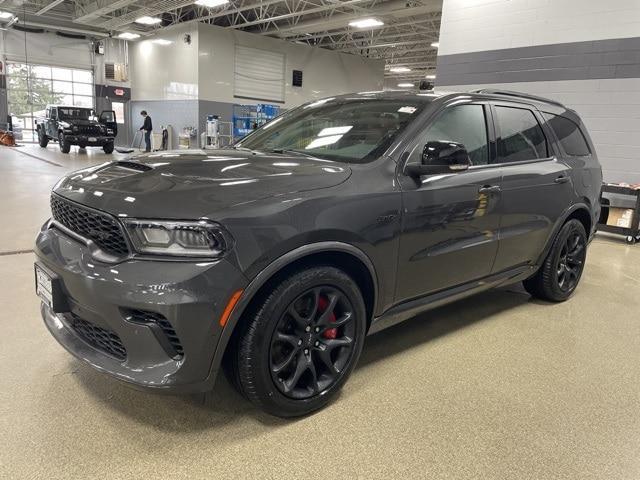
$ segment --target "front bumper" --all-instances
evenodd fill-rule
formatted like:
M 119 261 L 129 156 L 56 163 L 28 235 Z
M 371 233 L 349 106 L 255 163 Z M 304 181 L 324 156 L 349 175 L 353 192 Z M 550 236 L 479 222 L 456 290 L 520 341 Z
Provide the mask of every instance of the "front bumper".
M 70 144 L 75 145 L 79 145 L 83 147 L 88 146 L 103 146 L 114 142 L 114 137 L 110 136 L 98 136 L 79 134 L 65 134 L 65 140 Z
M 130 259 L 117 264 L 100 263 L 93 258 L 88 247 L 55 228 L 48 228 L 39 233 L 36 243 L 37 261 L 58 278 L 67 312 L 56 313 L 43 303 L 41 310 L 45 324 L 56 340 L 72 354 L 97 369 L 135 386 L 175 392 L 193 392 L 211 390 L 219 365 L 213 365 L 215 351 L 222 332 L 219 319 L 229 299 L 237 289 L 243 288 L 247 282 L 238 269 L 225 259 L 205 262 Z M 74 319 L 79 319 L 96 331 L 114 334 L 126 352 L 123 359 L 104 347 L 104 343 L 88 338 L 74 323 Z M 144 311 L 165 319 L 177 338 L 162 338 L 163 333 L 153 324 L 146 324 L 134 321 L 126 313 L 131 311 Z M 180 343 L 182 351 L 179 356 L 167 350 L 168 340 Z

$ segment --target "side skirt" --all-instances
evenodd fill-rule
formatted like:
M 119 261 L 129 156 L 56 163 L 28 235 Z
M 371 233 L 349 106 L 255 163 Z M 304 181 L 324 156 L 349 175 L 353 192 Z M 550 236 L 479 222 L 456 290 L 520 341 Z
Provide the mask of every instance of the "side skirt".
M 486 290 L 524 280 L 535 273 L 536 267 L 529 265 L 524 265 L 455 287 L 401 303 L 391 308 L 380 316 L 373 319 L 368 334 L 373 334 L 406 320 L 426 311 L 476 294 Z

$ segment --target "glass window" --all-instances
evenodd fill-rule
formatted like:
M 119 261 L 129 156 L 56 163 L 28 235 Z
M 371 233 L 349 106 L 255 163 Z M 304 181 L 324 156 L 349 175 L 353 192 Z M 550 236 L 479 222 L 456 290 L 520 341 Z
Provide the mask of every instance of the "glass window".
M 73 81 L 72 71 L 71 69 L 53 67 L 52 70 L 52 78 L 55 80 Z
M 566 154 L 572 156 L 587 156 L 591 154 L 588 144 L 578 125 L 568 118 L 548 113 L 544 113 L 545 118 L 558 138 L 561 145 Z
M 72 94 L 73 92 L 73 85 L 71 82 L 57 81 L 53 81 L 53 92 L 57 93 L 66 94 Z
M 498 144 L 498 162 L 505 163 L 524 161 L 546 158 L 548 154 L 546 140 L 542 130 L 533 112 L 527 109 L 510 107 L 497 106 L 496 110 L 499 135 Z
M 242 140 L 235 146 L 264 151 L 285 150 L 332 160 L 353 163 L 363 163 L 376 159 L 388 148 L 399 133 L 416 117 L 427 101 L 418 101 L 414 99 L 400 100 L 386 100 L 366 98 L 339 100 L 331 98 L 316 101 L 292 110 L 264 125 Z
M 448 108 L 432 123 L 421 137 L 421 141 L 410 155 L 409 163 L 420 163 L 423 148 L 426 143 L 432 141 L 445 141 L 461 143 L 467 148 L 472 165 L 486 165 L 488 161 L 488 141 L 484 107 L 480 105 L 461 105 Z
M 91 71 L 87 70 L 73 70 L 72 76 L 74 82 L 79 82 L 83 83 L 92 84 L 93 80 L 93 75 Z
M 89 84 L 78 83 L 74 83 L 73 86 L 73 91 L 74 95 L 91 96 L 93 92 L 93 86 Z
M 37 66 L 31 66 L 31 77 L 46 80 L 51 80 L 51 68 L 47 66 L 39 66 L 35 65 Z

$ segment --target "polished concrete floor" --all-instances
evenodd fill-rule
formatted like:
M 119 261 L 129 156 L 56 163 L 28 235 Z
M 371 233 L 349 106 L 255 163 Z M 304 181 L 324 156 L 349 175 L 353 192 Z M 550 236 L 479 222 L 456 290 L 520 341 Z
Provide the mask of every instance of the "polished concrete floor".
M 294 421 L 276 420 L 257 411 L 220 378 L 214 393 L 203 396 L 173 397 L 138 392 L 96 372 L 70 357 L 49 335 L 39 319 L 38 304 L 33 292 L 32 243 L 36 231 L 48 215 L 48 190 L 65 171 L 106 160 L 105 154 L 74 154 L 63 158 L 54 147 L 42 152 L 38 147 L 0 148 L 0 397 L 0 478 L 13 479 L 271 478 L 560 479 L 640 479 L 640 246 L 629 246 L 615 237 L 599 237 L 591 244 L 585 276 L 573 299 L 559 306 L 534 301 L 518 287 L 499 290 L 445 307 L 368 338 L 361 362 L 336 402 L 314 416 Z M 36 155 L 60 167 L 24 154 Z

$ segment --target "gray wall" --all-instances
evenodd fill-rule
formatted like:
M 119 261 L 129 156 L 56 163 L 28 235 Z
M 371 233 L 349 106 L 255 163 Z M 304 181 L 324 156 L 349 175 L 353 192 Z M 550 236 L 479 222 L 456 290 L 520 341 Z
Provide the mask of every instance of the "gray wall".
M 172 129 L 172 145 L 174 149 L 178 147 L 178 135 L 184 127 L 192 126 L 198 128 L 199 124 L 198 119 L 198 100 L 157 100 L 155 101 L 131 101 L 129 105 L 130 107 L 130 138 L 133 140 L 135 134 L 142 125 L 143 120 L 140 114 L 141 110 L 146 110 L 152 119 L 154 132 L 159 133 L 162 127 L 171 125 Z M 138 135 L 136 146 L 140 136 Z
M 513 0 L 469 1 L 463 0 L 444 0 L 436 83 L 438 89 L 467 91 L 487 87 L 493 87 L 532 93 L 561 101 L 581 115 L 594 141 L 606 181 L 640 183 L 640 36 L 640 8 L 637 0 L 618 0 L 614 3 L 591 0 L 552 2 Z

